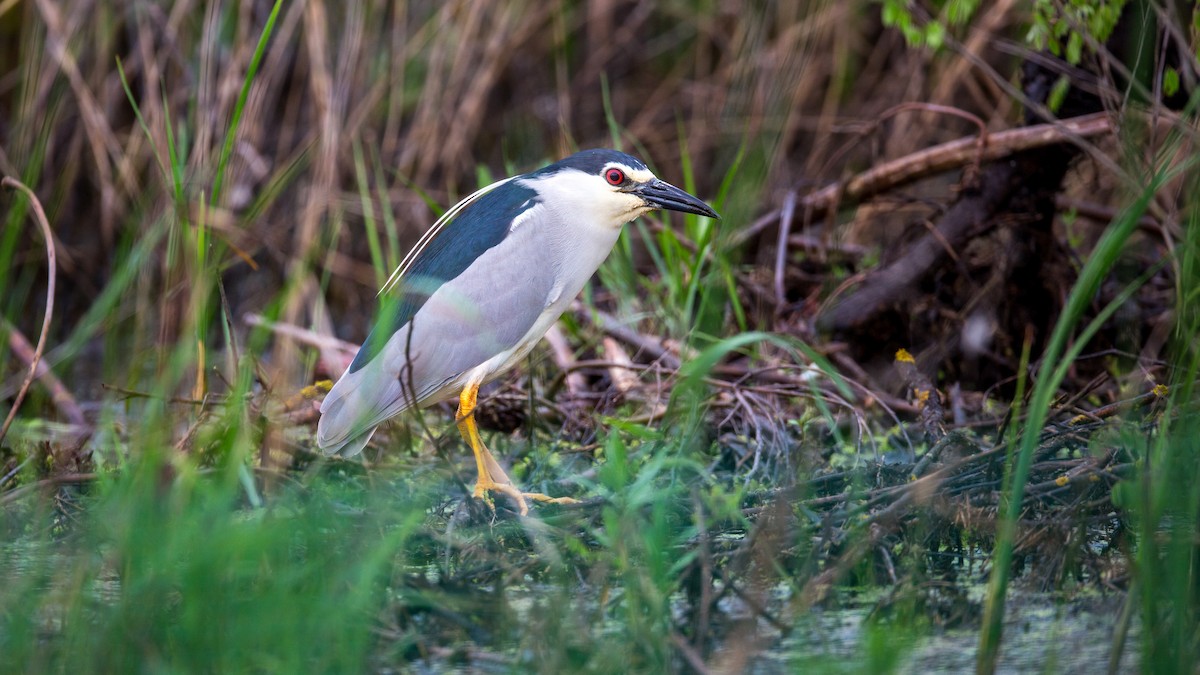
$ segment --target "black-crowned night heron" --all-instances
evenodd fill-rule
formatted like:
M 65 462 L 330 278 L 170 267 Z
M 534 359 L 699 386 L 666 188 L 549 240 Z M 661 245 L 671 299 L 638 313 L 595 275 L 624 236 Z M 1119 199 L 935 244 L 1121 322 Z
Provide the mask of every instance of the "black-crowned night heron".
M 473 496 L 484 499 L 490 490 L 507 494 L 525 515 L 527 499 L 561 503 L 573 500 L 519 491 L 481 440 L 474 418 L 478 389 L 519 362 L 567 308 L 612 249 L 624 224 L 653 209 L 667 209 L 718 218 L 717 213 L 696 197 L 655 177 L 639 159 L 614 150 L 594 149 L 578 153 L 536 171 L 502 180 L 479 190 L 454 206 L 421 238 L 381 290 L 381 311 L 366 342 L 322 403 L 316 441 L 325 453 L 352 456 L 360 453 L 380 423 L 413 407 L 424 407 L 458 395 L 457 426 L 475 455 L 478 477 Z

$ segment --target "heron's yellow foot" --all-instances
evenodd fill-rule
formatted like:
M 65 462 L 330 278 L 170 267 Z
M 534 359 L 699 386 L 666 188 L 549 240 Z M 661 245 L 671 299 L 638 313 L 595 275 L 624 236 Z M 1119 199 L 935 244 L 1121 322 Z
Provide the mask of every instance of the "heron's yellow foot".
M 471 448 L 476 459 L 478 476 L 473 492 L 475 498 L 484 500 L 490 507 L 494 508 L 488 497 L 488 492 L 497 492 L 507 496 L 517 503 L 520 515 L 527 515 L 528 510 L 527 498 L 538 502 L 554 504 L 570 504 L 579 503 L 575 499 L 567 497 L 554 498 L 542 493 L 532 493 L 522 492 L 516 487 L 503 469 L 483 443 L 479 435 L 474 416 L 474 410 L 477 398 L 478 385 L 468 385 L 460 395 L 460 404 L 456 419 L 460 433 Z
M 578 500 L 568 497 L 551 497 L 543 493 L 521 492 L 511 483 L 499 483 L 489 477 L 481 476 L 476 482 L 473 492 L 473 497 L 482 500 L 494 509 L 489 497 L 489 492 L 498 492 L 511 498 L 518 506 L 520 515 L 527 515 L 528 511 L 527 499 L 548 504 L 578 504 Z

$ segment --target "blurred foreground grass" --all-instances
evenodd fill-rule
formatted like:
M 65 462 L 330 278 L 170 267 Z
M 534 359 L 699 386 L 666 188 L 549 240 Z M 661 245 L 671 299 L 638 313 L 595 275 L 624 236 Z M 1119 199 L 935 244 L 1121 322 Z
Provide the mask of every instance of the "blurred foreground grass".
M 608 501 L 585 509 L 539 509 L 537 518 L 521 519 L 502 509 L 499 519 L 477 503 L 446 497 L 445 481 L 429 470 L 386 468 L 367 473 L 352 465 L 322 466 L 275 484 L 262 508 L 250 507 L 238 460 L 204 472 L 176 468 L 161 454 L 147 450 L 122 471 L 105 474 L 84 493 L 64 492 L 54 500 L 33 500 L 8 510 L 0 559 L 0 643 L 4 672 L 387 672 L 396 667 L 439 670 L 460 663 L 487 670 L 532 669 L 542 672 L 661 672 L 680 668 L 677 626 L 691 599 L 699 546 L 713 546 L 706 528 L 719 524 L 725 545 L 739 541 L 749 524 L 731 497 L 704 479 L 703 468 L 655 442 L 636 463 L 616 435 L 606 442 L 606 461 L 587 491 Z M 868 649 L 863 659 L 882 657 Z
M 389 575 L 419 523 L 420 505 L 389 503 L 331 480 L 307 491 L 284 490 L 266 510 L 245 510 L 239 484 L 210 475 L 168 480 L 166 464 L 149 457 L 103 481 L 57 516 L 72 521 L 53 524 L 47 512 L 8 521 L 2 565 L 5 580 L 0 603 L 6 609 L 0 628 L 7 672 L 360 672 L 366 667 L 373 626 L 387 597 Z

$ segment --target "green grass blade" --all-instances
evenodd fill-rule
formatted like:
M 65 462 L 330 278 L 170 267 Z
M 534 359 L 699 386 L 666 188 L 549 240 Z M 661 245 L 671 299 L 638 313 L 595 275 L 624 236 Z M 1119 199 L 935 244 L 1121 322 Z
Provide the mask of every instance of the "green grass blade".
M 390 270 L 384 257 L 377 230 L 373 202 L 367 177 L 361 142 L 356 138 L 353 143 L 353 151 L 356 181 L 361 205 L 363 212 L 363 225 L 376 278 L 376 287 L 382 287 L 386 280 Z
M 155 159 L 163 176 L 168 179 L 169 175 L 164 164 L 160 153 L 154 142 L 153 136 L 144 118 L 140 107 L 129 86 L 121 57 L 117 56 L 116 60 L 117 72 L 125 95 L 130 104 L 138 123 L 149 143 Z
M 215 172 L 210 204 L 214 208 L 218 206 L 222 193 L 227 165 L 232 153 L 237 134 L 250 92 L 251 87 L 260 65 L 284 0 L 276 0 L 266 22 L 248 67 L 226 134 Z
M 1071 351 L 1066 348 L 1073 329 L 1090 304 L 1098 288 L 1124 250 L 1125 244 L 1134 231 L 1164 179 L 1164 174 L 1158 173 L 1133 204 L 1124 210 L 1106 231 L 1083 268 L 1045 349 L 1020 440 L 1019 450 L 1008 490 L 1007 503 L 1003 506 L 993 553 L 992 570 L 977 658 L 977 672 L 994 673 L 1002 634 L 1004 609 L 1016 532 L 1016 524 L 1020 515 L 1026 482 L 1039 436 L 1049 415 L 1051 404 L 1069 364 L 1068 358 L 1076 354 L 1085 342 L 1081 339 Z M 1110 314 L 1118 307 L 1113 303 L 1104 310 Z M 1090 326 L 1086 333 L 1089 337 L 1096 329 Z

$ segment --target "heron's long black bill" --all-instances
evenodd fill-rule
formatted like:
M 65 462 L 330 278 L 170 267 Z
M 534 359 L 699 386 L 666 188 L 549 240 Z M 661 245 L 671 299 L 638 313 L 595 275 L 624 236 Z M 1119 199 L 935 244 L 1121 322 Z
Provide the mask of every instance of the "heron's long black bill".
M 636 193 L 640 196 L 649 204 L 658 208 L 701 215 L 717 219 L 721 217 L 704 202 L 696 197 L 666 182 L 660 180 L 656 180 L 637 189 Z

